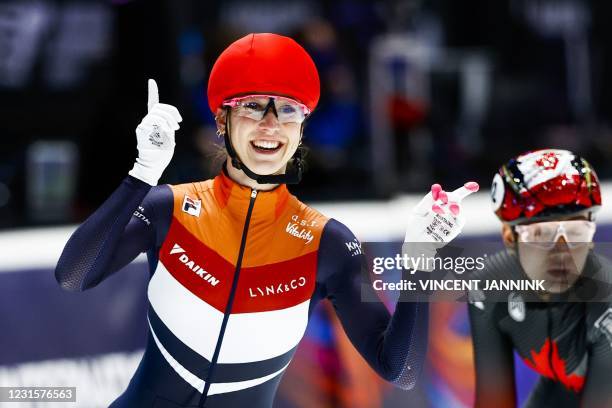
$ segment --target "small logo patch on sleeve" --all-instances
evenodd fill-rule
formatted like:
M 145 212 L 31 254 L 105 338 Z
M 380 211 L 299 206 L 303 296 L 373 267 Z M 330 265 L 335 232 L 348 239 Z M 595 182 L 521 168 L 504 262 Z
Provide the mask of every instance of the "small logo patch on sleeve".
M 607 338 L 612 348 L 612 308 L 608 308 L 597 320 L 593 325 L 602 332 Z
M 151 223 L 149 219 L 144 215 L 145 209 L 141 206 L 140 206 L 137 208 L 139 209 L 134 211 L 133 216 L 134 216 L 139 219 L 140 219 L 148 225 L 152 224 Z
M 361 243 L 355 238 L 351 241 L 345 242 L 345 244 L 348 250 L 351 254 L 351 256 L 355 256 L 360 255 L 362 254 L 362 250 Z
M 200 216 L 201 208 L 201 200 L 196 200 L 191 198 L 186 194 L 185 194 L 182 206 L 182 211 L 188 214 L 193 216 L 198 217 Z
M 476 289 L 477 290 L 469 291 L 468 294 L 468 302 L 477 308 L 481 310 L 485 310 L 485 306 L 483 302 L 486 298 L 485 294 L 482 290 Z

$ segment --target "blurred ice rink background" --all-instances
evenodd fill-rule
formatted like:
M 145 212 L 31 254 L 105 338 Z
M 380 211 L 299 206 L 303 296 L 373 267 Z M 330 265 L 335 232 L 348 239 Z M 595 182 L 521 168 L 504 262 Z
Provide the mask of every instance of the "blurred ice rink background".
M 134 128 L 146 111 L 146 78 L 156 78 L 162 100 L 178 106 L 185 120 L 178 134 L 175 158 L 160 182 L 178 183 L 209 178 L 220 168 L 210 158 L 217 140 L 205 95 L 208 72 L 219 52 L 238 37 L 253 31 L 277 32 L 295 37 L 313 55 L 322 79 L 322 102 L 304 130 L 309 149 L 308 170 L 301 185 L 291 187 L 292 192 L 322 212 L 347 224 L 363 242 L 403 238 L 405 214 L 434 181 L 451 190 L 467 180 L 479 181 L 484 190 L 465 202 L 468 221 L 463 238 L 497 239 L 500 226 L 489 208 L 487 188 L 498 166 L 521 151 L 549 147 L 570 149 L 589 159 L 602 179 L 612 180 L 612 3 L 591 1 L 557 0 L 312 1 L 82 0 L 6 0 L 0 4 L 0 386 L 36 385 L 77 386 L 78 407 L 105 406 L 123 390 L 138 363 L 146 334 L 146 264 L 140 258 L 94 290 L 78 294 L 63 292 L 53 280 L 53 267 L 71 231 L 113 191 L 131 167 L 136 156 Z M 413 392 L 396 391 L 380 381 L 355 353 L 325 302 L 316 310 L 304 340 L 280 387 L 276 407 L 471 406 L 473 389 L 472 356 L 464 304 L 433 304 L 428 362 L 423 381 Z M 611 183 L 605 183 L 598 240 L 612 241 Z M 519 364 L 519 393 L 523 398 L 536 376 Z

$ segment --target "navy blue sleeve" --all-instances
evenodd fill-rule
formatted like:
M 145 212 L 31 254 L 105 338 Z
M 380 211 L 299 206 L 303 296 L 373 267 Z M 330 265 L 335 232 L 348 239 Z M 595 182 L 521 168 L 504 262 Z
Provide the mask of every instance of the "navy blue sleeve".
M 426 355 L 429 311 L 427 303 L 398 302 L 392 316 L 382 302 L 362 301 L 362 278 L 367 266 L 358 241 L 346 226 L 335 220 L 330 219 L 324 229 L 319 250 L 319 275 L 325 288 L 327 297 L 332 303 L 345 331 L 352 343 L 367 362 L 381 377 L 402 389 L 412 389 L 421 371 Z M 370 284 L 364 286 L 364 290 L 375 291 Z M 371 293 L 369 298 L 376 298 L 376 293 Z
M 95 286 L 103 280 L 126 265 L 141 253 L 161 245 L 171 219 L 173 202 L 172 193 L 168 185 L 153 187 L 129 175 L 106 201 L 73 233 L 63 250 L 55 270 L 56 281 L 66 290 L 81 291 Z

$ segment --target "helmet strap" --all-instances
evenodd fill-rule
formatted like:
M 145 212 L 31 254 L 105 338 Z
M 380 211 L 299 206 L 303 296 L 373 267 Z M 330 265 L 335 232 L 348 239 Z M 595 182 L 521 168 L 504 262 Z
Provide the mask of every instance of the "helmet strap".
M 297 184 L 301 181 L 304 165 L 302 152 L 299 146 L 292 157 L 293 161 L 292 166 L 289 166 L 284 174 L 270 175 L 260 175 L 250 170 L 240 159 L 232 144 L 230 134 L 230 125 L 229 127 L 231 109 L 226 107 L 225 133 L 224 140 L 225 146 L 231 161 L 233 167 L 244 172 L 250 178 L 254 180 L 259 184 Z M 300 137 L 302 136 L 304 123 L 302 123 L 300 131 Z

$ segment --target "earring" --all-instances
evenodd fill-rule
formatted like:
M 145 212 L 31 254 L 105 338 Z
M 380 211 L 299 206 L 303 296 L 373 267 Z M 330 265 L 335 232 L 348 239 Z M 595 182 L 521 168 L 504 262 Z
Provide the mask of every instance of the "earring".
M 217 137 L 222 138 L 220 137 L 224 136 L 225 132 L 220 130 L 221 129 L 217 129 L 216 132 Z

